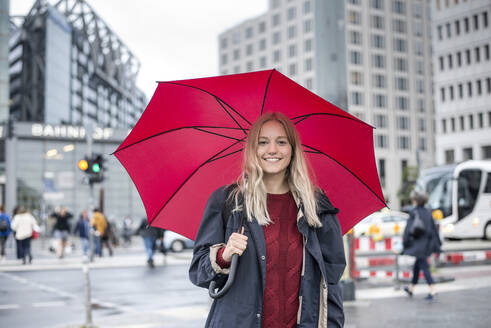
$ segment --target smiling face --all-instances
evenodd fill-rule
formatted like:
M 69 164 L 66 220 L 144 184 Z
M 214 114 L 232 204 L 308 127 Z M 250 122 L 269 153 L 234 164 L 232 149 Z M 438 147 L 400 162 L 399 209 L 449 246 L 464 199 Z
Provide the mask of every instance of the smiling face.
M 257 149 L 257 157 L 265 176 L 285 175 L 287 169 L 290 163 L 292 155 L 292 146 L 288 140 L 285 130 L 282 124 L 274 120 L 265 122 L 262 127 L 259 134 Z

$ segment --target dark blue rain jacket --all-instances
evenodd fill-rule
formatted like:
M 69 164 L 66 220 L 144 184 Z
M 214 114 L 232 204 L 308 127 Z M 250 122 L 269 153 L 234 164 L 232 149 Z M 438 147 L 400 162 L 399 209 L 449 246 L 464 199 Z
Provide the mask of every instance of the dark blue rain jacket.
M 309 226 L 302 212 L 303 205 L 298 203 L 297 225 L 304 239 L 303 266 L 299 295 L 299 304 L 297 327 L 342 327 L 344 323 L 344 315 L 341 291 L 339 281 L 345 268 L 345 257 L 340 226 L 336 215 L 337 211 L 323 193 L 318 195 L 318 213 L 323 225 L 321 228 L 313 228 Z M 266 278 L 266 248 L 263 228 L 256 221 L 252 222 L 245 220 L 245 233 L 248 237 L 248 245 L 239 260 L 235 282 L 226 295 L 221 298 L 214 300 L 205 327 L 261 328 L 262 319 L 263 297 Z M 229 269 L 221 269 L 216 262 L 217 252 L 225 243 L 233 232 L 237 231 L 240 224 L 240 213 L 233 211 L 224 228 L 222 216 L 226 194 L 225 187 L 222 187 L 213 193 L 208 201 L 196 239 L 192 261 L 189 271 L 190 280 L 197 286 L 208 288 L 210 281 L 216 280 L 219 287 L 225 283 Z
M 433 253 L 441 253 L 441 243 L 437 229 L 430 210 L 421 206 L 419 206 L 411 210 L 403 236 L 403 245 L 404 247 L 403 254 L 413 256 L 417 258 L 427 258 Z M 417 211 L 425 226 L 425 231 L 423 235 L 418 238 L 416 238 L 410 234 L 411 228 L 415 219 L 415 214 Z

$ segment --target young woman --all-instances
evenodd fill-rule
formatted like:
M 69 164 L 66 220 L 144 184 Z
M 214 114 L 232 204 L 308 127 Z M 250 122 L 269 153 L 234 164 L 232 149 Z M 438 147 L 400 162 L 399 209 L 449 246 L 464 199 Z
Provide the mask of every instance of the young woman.
M 411 197 L 414 208 L 410 214 L 403 236 L 404 255 L 410 255 L 416 257 L 413 267 L 413 274 L 411 284 L 403 289 L 411 297 L 413 296 L 414 288 L 419 279 L 419 272 L 423 271 L 424 276 L 429 288 L 429 292 L 424 299 L 428 300 L 432 300 L 436 293 L 433 279 L 428 264 L 428 257 L 434 253 L 440 253 L 441 241 L 430 210 L 424 207 L 428 199 L 427 194 L 423 192 L 413 191 Z M 418 215 L 422 221 L 425 228 L 421 236 L 415 236 L 411 234 L 411 228 L 415 221 L 416 215 Z
M 307 327 L 343 327 L 344 315 L 339 281 L 345 267 L 345 260 L 340 225 L 335 214 L 339 212 L 330 202 L 324 193 L 312 183 L 298 133 L 292 122 L 283 114 L 274 112 L 262 115 L 251 127 L 244 152 L 243 172 L 236 185 L 221 187 L 212 194 L 206 206 L 202 222 L 197 235 L 189 276 L 194 285 L 207 288 L 212 280 L 222 287 L 227 278 L 229 264 L 233 254 L 238 253 L 240 257 L 234 284 L 223 297 L 214 300 L 206 323 L 206 327 Z M 232 201 L 235 205 L 228 218 L 222 218 L 227 201 Z

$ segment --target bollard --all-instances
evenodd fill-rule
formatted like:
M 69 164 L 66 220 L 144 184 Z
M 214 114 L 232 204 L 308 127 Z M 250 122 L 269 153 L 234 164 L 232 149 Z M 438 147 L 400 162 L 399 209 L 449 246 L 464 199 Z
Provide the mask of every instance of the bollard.
M 396 252 L 395 255 L 395 270 L 394 285 L 394 289 L 396 290 L 400 290 L 399 270 L 399 253 Z
M 83 262 L 83 269 L 84 277 L 85 300 L 86 314 L 85 327 L 93 327 L 92 323 L 91 304 L 91 292 L 90 287 L 89 266 L 89 259 L 88 257 L 84 257 Z

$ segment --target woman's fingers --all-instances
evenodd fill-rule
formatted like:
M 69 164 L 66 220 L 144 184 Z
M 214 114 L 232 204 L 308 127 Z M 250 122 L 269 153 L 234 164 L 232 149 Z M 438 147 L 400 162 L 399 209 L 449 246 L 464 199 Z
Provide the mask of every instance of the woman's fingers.
M 223 254 L 224 259 L 228 261 L 234 253 L 235 254 L 239 254 L 239 256 L 241 256 L 245 250 L 247 246 L 247 241 L 248 237 L 242 234 L 236 233 L 232 233 L 230 236 Z

